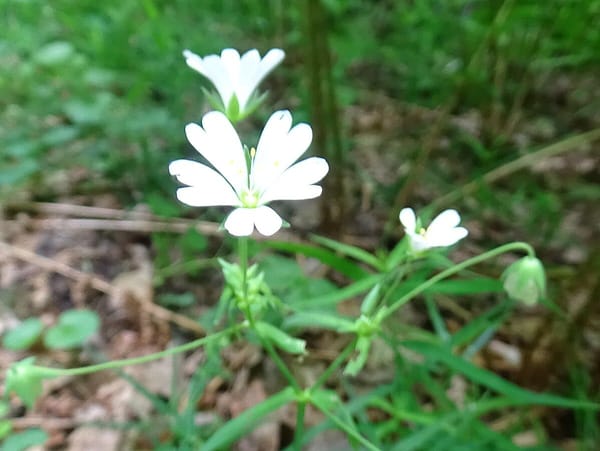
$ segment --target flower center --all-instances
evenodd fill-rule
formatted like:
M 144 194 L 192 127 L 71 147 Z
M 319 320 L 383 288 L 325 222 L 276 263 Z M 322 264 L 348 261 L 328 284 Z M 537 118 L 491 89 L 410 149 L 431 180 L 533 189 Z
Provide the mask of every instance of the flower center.
M 244 208 L 255 208 L 259 205 L 260 197 L 259 193 L 251 190 L 246 190 L 241 193 L 240 199 L 242 204 Z
M 427 232 L 425 228 L 421 227 L 419 231 L 418 230 L 418 234 L 424 237 L 425 235 L 426 237 L 426 232 Z

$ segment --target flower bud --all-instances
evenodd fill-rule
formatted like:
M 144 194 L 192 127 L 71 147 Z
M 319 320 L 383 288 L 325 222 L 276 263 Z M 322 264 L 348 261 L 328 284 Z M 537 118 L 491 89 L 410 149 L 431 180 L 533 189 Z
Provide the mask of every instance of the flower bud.
M 42 391 L 42 382 L 44 375 L 40 368 L 34 365 L 35 357 L 30 357 L 13 364 L 8 370 L 6 374 L 6 389 L 7 393 L 14 391 L 19 398 L 23 401 L 28 408 L 32 408 L 36 400 L 40 395 Z
M 544 297 L 546 293 L 546 283 L 544 267 L 540 260 L 535 257 L 527 256 L 510 265 L 504 272 L 502 276 L 504 289 L 510 297 L 527 305 L 534 305 Z

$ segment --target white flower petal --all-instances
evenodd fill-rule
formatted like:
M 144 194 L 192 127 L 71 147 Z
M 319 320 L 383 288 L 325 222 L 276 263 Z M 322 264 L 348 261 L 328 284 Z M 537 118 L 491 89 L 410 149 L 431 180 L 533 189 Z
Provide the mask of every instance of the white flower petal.
M 399 219 L 401 223 L 404 227 L 406 231 L 412 233 L 416 231 L 416 217 L 413 208 L 403 208 L 399 214 Z
M 221 53 L 221 62 L 228 76 L 230 84 L 234 92 L 238 91 L 240 81 L 240 77 L 244 77 L 244 74 L 240 73 L 240 56 L 237 50 L 230 48 L 226 48 Z
M 183 203 L 190 206 L 197 207 L 222 206 L 237 206 L 241 204 L 231 189 L 229 188 L 230 192 L 224 191 L 216 191 L 217 187 L 209 187 L 193 186 L 191 187 L 187 187 L 179 188 L 176 193 L 178 200 Z
M 293 165 L 286 170 L 261 196 L 260 201 L 264 203 L 274 200 L 294 200 L 314 198 L 320 196 L 322 191 L 321 187 L 313 184 L 320 181 L 327 173 L 329 169 L 327 162 L 322 158 L 316 157 L 312 157 Z
M 265 196 L 261 198 L 261 202 L 265 203 L 278 200 L 301 200 L 317 198 L 322 194 L 322 187 L 317 185 L 305 185 L 293 186 L 282 184 L 281 186 L 277 185 L 277 189 L 269 190 Z
M 240 111 L 244 111 L 247 103 L 252 94 L 257 87 L 260 81 L 258 76 L 260 68 L 259 66 L 261 61 L 260 54 L 256 49 L 252 49 L 243 54 L 240 61 L 240 76 L 239 81 L 236 87 L 236 93 L 240 107 Z
M 229 182 L 239 195 L 247 186 L 247 169 L 245 155 L 243 148 L 236 131 L 225 115 L 220 112 L 214 111 L 206 114 L 202 121 L 203 128 L 193 123 L 187 125 L 185 129 L 187 138 L 197 151 L 209 161 Z
M 418 252 L 428 249 L 432 247 L 428 241 L 421 235 L 417 233 L 406 231 L 406 233 L 409 238 L 410 247 L 413 251 Z
M 200 163 L 188 160 L 175 160 L 169 166 L 169 170 L 170 174 L 176 177 L 180 182 L 190 186 L 192 188 L 182 188 L 177 191 L 177 196 L 180 201 L 188 205 L 195 206 L 240 205 L 239 199 L 229 183 L 218 173 L 211 168 Z
M 436 218 L 433 219 L 431 223 L 427 229 L 428 234 L 436 235 L 439 233 L 443 233 L 447 230 L 456 227 L 460 222 L 460 215 L 456 210 L 452 209 L 448 209 L 439 214 Z
M 237 208 L 230 213 L 224 224 L 225 229 L 231 234 L 235 236 L 247 236 L 252 234 L 254 227 L 256 209 L 250 208 Z
M 230 77 L 221 59 L 218 55 L 209 55 L 204 58 L 201 57 L 188 50 L 184 50 L 183 54 L 186 59 L 186 64 L 191 68 L 197 71 L 211 81 L 217 90 L 225 106 L 227 106 L 234 91 L 234 87 L 231 82 Z
M 308 124 L 298 124 L 290 130 L 292 119 L 290 111 L 278 111 L 273 114 L 268 121 L 261 135 L 257 148 L 256 157 L 254 161 L 252 183 L 254 187 L 261 191 L 268 189 L 271 184 L 307 150 L 312 140 L 312 130 Z
M 283 222 L 281 218 L 274 210 L 266 206 L 262 206 L 256 209 L 255 217 L 254 219 L 256 228 L 258 232 L 265 236 L 270 236 L 277 232 L 281 227 Z
M 257 50 L 253 49 L 245 53 L 242 57 L 240 70 L 242 75 L 239 81 L 237 92 L 241 110 L 263 79 L 283 60 L 285 53 L 280 49 L 272 49 L 266 54 L 262 60 Z
M 260 69 L 261 79 L 277 66 L 285 57 L 285 52 L 281 49 L 275 48 L 269 50 L 264 56 L 260 63 Z
M 457 227 L 448 229 L 431 236 L 428 229 L 426 238 L 428 243 L 429 243 L 430 247 L 443 247 L 450 246 L 454 244 L 468 235 L 468 230 L 463 227 Z

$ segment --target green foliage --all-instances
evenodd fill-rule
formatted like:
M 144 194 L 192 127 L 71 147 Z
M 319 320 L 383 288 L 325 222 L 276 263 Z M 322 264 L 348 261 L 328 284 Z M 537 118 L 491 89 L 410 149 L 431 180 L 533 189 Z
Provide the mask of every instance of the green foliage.
M 80 346 L 91 336 L 97 332 L 100 325 L 100 321 L 98 316 L 95 312 L 88 310 L 68 310 L 59 316 L 57 324 L 50 328 L 44 335 L 44 344 L 51 349 L 69 349 Z
M 3 346 L 9 349 L 15 350 L 26 349 L 28 348 L 37 341 L 41 334 L 43 329 L 43 324 L 39 318 L 28 318 L 16 327 L 4 335 L 3 340 Z
M 585 373 L 573 374 L 574 398 L 529 392 L 470 362 L 493 337 L 516 306 L 504 298 L 502 281 L 466 270 L 423 289 L 424 307 L 416 298 L 415 309 L 430 321 L 426 328 L 412 326 L 400 312 L 381 325 L 376 315 L 409 295 L 452 263 L 435 256 L 410 262 L 404 241 L 389 252 L 368 253 L 361 248 L 314 235 L 310 244 L 268 240 L 257 247 L 317 260 L 347 282 L 342 288 L 323 277 L 310 277 L 296 260 L 269 254 L 245 271 L 240 265 L 222 262 L 227 287 L 213 317 L 202 319 L 208 330 L 244 315 L 256 315 L 255 330 L 281 353 L 308 354 L 302 331 L 332 330 L 355 340 L 331 373 L 346 364 L 344 377 L 338 374 L 345 401 L 336 393 L 316 387 L 311 393 L 287 388 L 230 420 L 199 427 L 195 424 L 197 405 L 209 381 L 217 375 L 227 380 L 219 351 L 235 336 L 205 347 L 206 356 L 186 389 L 176 390 L 169 401 L 159 398 L 129 376 L 123 375 L 168 420 L 163 429 L 150 420 L 141 428 L 158 449 L 222 449 L 230 447 L 273 411 L 289 403 L 314 405 L 327 417 L 300 439 L 304 445 L 325 429 L 335 427 L 344 431 L 355 448 L 411 450 L 516 449 L 510 435 L 541 427 L 525 415 L 507 431 L 496 432 L 486 424 L 487 419 L 526 405 L 543 405 L 575 410 L 579 436 L 598 438 L 596 398 Z M 187 47 L 200 54 L 215 53 L 225 46 L 266 48 L 276 42 L 288 51 L 291 71 L 278 81 L 278 97 L 296 100 L 303 62 L 301 26 L 306 14 L 300 3 L 203 1 L 201 7 L 186 1 L 52 1 L 28 0 L 2 5 L 0 48 L 0 196 L 7 199 L 16 194 L 51 200 L 62 191 L 55 174 L 69 182 L 68 171 L 84 170 L 85 178 L 74 190 L 94 193 L 106 181 L 125 204 L 145 202 L 156 215 L 178 217 L 185 211 L 173 201 L 173 186 L 166 174 L 167 163 L 185 149 L 181 123 L 199 120 L 202 105 L 220 102 L 207 93 L 203 78 L 184 67 L 180 51 Z M 332 75 L 342 107 L 357 101 L 363 91 L 381 91 L 414 106 L 465 111 L 475 107 L 483 116 L 496 107 L 502 117 L 498 129 L 475 135 L 459 132 L 451 138 L 451 149 L 476 176 L 506 161 L 513 150 L 506 135 L 507 112 L 521 110 L 517 99 L 535 99 L 536 83 L 556 71 L 593 71 L 600 61 L 599 1 L 504 2 L 323 0 L 335 62 Z M 564 199 L 542 191 L 536 181 L 513 180 L 508 194 L 482 186 L 474 196 L 484 210 L 493 208 L 499 218 L 514 218 L 516 206 L 528 211 L 523 225 L 543 241 L 559 233 Z M 216 263 L 216 258 L 199 258 L 209 248 L 206 237 L 191 229 L 180 237 L 159 233 L 152 235 L 157 286 L 175 274 L 195 275 Z M 91 311 L 68 311 L 43 337 L 47 348 L 67 349 L 79 346 L 100 327 L 98 317 Z M 15 392 L 30 408 L 41 391 L 41 377 L 30 358 L 13 365 L 7 375 L 6 390 Z M 524 278 L 521 265 L 509 268 L 504 285 L 512 297 L 531 305 L 546 293 L 542 269 L 535 267 L 533 276 Z M 366 391 L 356 379 L 379 351 L 378 345 L 392 351 L 393 380 Z M 26 349 L 36 342 L 44 330 L 40 321 L 32 317 L 2 337 L 5 348 Z M 473 304 L 473 317 L 456 331 L 447 326 L 438 300 L 447 296 Z M 11 435 L 9 420 L 0 420 L 0 437 L 8 434 L 3 449 L 23 449 L 46 440 L 45 432 L 35 429 Z M 191 307 L 197 301 L 192 293 L 159 293 L 158 303 L 175 308 Z M 565 200 L 596 199 L 597 187 L 583 184 L 570 191 Z M 463 405 L 450 397 L 451 383 L 459 377 L 465 380 Z M 361 304 L 358 319 L 337 312 L 342 302 Z M 422 184 L 433 180 L 439 193 L 449 188 L 435 174 L 426 174 Z M 240 117 L 236 98 L 226 106 L 232 116 Z M 308 103 L 300 101 L 299 119 L 308 117 Z M 551 440 L 540 431 L 538 440 L 549 450 Z M 383 411 L 386 417 L 373 422 L 372 409 Z M 169 428 L 171 443 L 163 443 L 160 433 Z M 208 219 L 221 218 L 220 211 L 208 210 Z M 257 108 L 265 97 L 255 98 L 249 109 Z
M 43 430 L 39 428 L 31 428 L 21 432 L 12 434 L 6 437 L 0 449 L 3 451 L 25 451 L 31 447 L 44 444 L 48 438 L 48 434 Z

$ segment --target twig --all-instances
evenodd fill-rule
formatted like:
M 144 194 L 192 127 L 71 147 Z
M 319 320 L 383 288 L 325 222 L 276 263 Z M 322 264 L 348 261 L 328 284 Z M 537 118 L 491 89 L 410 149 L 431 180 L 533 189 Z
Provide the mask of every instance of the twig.
M 26 202 L 12 203 L 8 202 L 4 208 L 7 210 L 24 211 L 42 213 L 51 215 L 70 216 L 89 218 L 120 219 L 134 219 L 157 220 L 171 222 L 170 218 L 161 217 L 145 211 L 128 210 L 72 204 L 53 202 Z
M 28 250 L 0 241 L 0 250 L 5 252 L 14 257 L 49 271 L 54 272 L 80 283 L 87 284 L 96 290 L 104 293 L 112 297 L 121 296 L 125 294 L 123 290 L 116 287 L 98 276 L 80 271 L 65 264 L 37 254 Z M 151 315 L 162 320 L 171 322 L 185 329 L 192 331 L 201 336 L 205 334 L 204 329 L 196 322 L 184 316 L 152 303 L 139 302 L 140 306 L 144 309 Z
M 83 424 L 86 422 L 75 420 L 71 418 L 38 417 L 32 417 L 28 416 L 26 417 L 10 419 L 13 429 L 19 430 L 34 427 L 41 427 L 46 430 L 55 430 L 70 429 Z
M 27 227 L 31 227 L 36 229 L 65 230 L 103 230 L 148 233 L 160 232 L 179 233 L 184 233 L 192 228 L 205 235 L 220 235 L 218 224 L 205 221 L 180 220 L 176 222 L 163 222 L 141 219 L 114 219 L 60 218 L 28 219 L 22 220 L 10 220 L 0 221 L 0 224 L 10 225 L 19 223 Z

